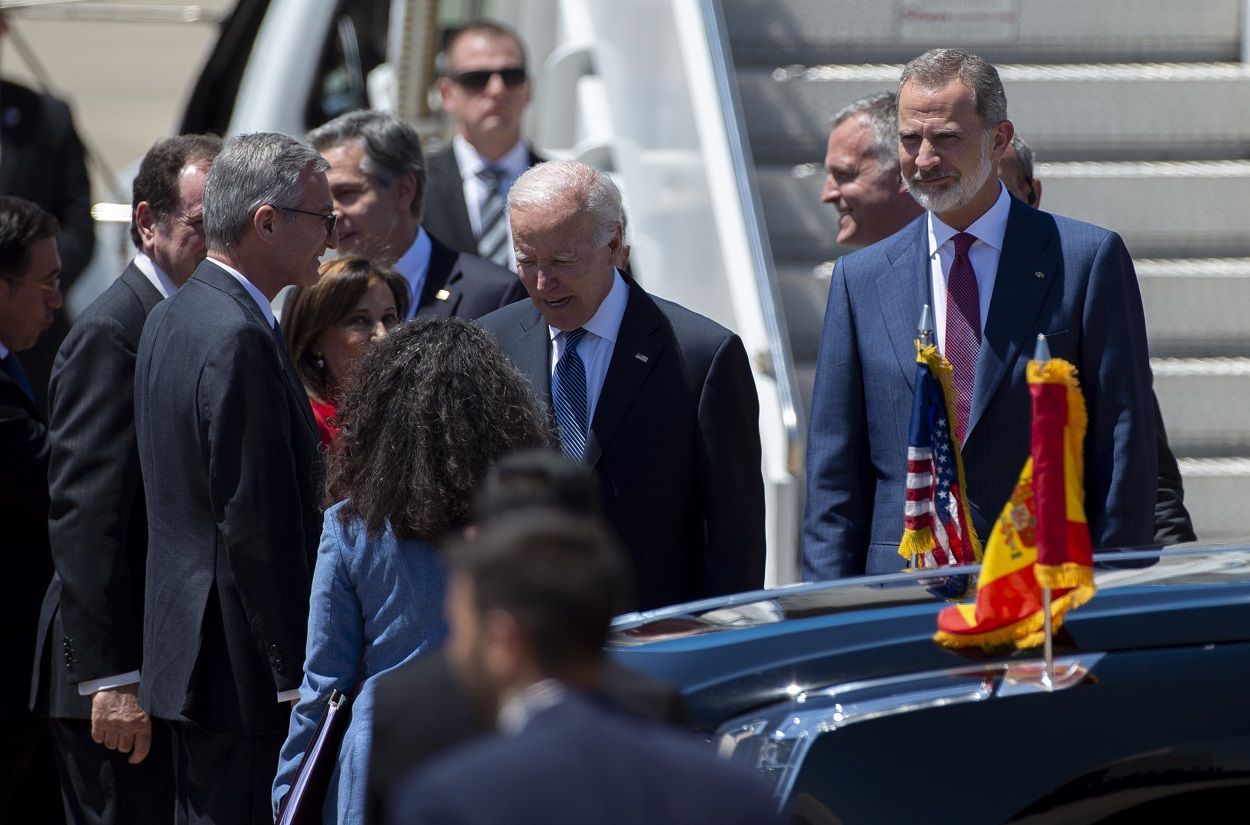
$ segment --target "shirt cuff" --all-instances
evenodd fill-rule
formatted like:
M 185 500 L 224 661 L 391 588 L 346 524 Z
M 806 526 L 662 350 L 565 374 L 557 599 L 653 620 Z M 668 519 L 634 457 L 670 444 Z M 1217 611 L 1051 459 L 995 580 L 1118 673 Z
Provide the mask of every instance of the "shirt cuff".
M 85 681 L 78 683 L 78 691 L 80 696 L 90 696 L 102 690 L 120 687 L 138 683 L 140 679 L 140 670 L 136 670 L 118 675 Z
M 278 703 L 289 702 L 294 699 L 298 699 L 300 695 L 300 690 L 298 688 L 289 690 L 278 692 Z

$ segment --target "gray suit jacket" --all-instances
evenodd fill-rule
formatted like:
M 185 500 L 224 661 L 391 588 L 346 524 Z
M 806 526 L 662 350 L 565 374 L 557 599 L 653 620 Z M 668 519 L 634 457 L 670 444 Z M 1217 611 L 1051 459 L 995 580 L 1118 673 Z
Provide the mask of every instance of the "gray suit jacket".
M 757 399 L 754 381 L 741 339 L 717 323 L 672 303 L 652 297 L 631 281 L 627 306 L 587 438 L 584 462 L 595 469 L 601 484 L 605 514 L 632 556 L 638 583 L 638 605 L 642 609 L 763 587 L 765 557 L 764 504 Z M 532 302 L 520 302 L 483 317 L 479 323 L 494 335 L 550 410 L 551 405 L 549 328 Z
M 149 527 L 141 705 L 157 718 L 193 721 L 211 733 L 266 734 L 286 732 L 288 713 L 276 693 L 300 687 L 311 575 L 322 520 L 318 505 L 322 475 L 319 438 L 305 390 L 257 303 L 232 275 L 207 259 L 179 291 L 150 314 L 141 339 L 135 378 L 135 419 L 141 467 L 147 493 Z
M 1119 235 L 1095 226 L 1037 211 L 1013 199 L 978 361 L 969 427 L 963 448 L 967 496 L 974 528 L 984 540 L 1010 495 L 1030 450 L 1031 401 L 1025 370 L 1039 333 L 1046 335 L 1053 356 L 1075 363 L 1090 416 L 1084 451 L 1086 513 L 1095 548 L 1133 547 L 1151 544 L 1157 473 L 1151 381 L 1142 304 L 1131 259 Z M 908 430 L 915 373 L 915 338 L 922 305 L 931 304 L 925 215 L 893 236 L 838 260 L 832 279 L 809 420 L 807 494 L 803 548 L 803 578 L 813 580 L 896 570 L 904 563 L 896 551 L 902 535 Z

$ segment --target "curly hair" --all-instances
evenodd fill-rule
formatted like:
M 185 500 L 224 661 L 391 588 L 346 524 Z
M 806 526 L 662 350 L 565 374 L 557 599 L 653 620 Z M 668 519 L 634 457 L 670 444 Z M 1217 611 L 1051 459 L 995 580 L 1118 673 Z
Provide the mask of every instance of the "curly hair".
M 397 313 L 400 319 L 406 317 L 410 302 L 409 286 L 403 276 L 366 258 L 348 255 L 333 258 L 320 266 L 318 283 L 308 287 L 296 287 L 290 296 L 283 311 L 282 324 L 290 357 L 310 398 L 319 403 L 329 403 L 336 398 L 338 390 L 323 359 L 319 364 L 314 352 L 321 335 L 349 314 L 371 288 L 380 281 L 386 285 L 395 301 Z
M 337 411 L 339 434 L 336 450 L 328 456 L 326 504 L 347 499 L 337 515 L 344 524 L 360 518 L 370 536 L 380 535 L 388 521 L 399 538 L 434 542 L 469 523 L 474 490 L 497 458 L 520 449 L 553 445 L 556 437 L 551 417 L 542 409 L 527 380 L 514 367 L 492 337 L 479 327 L 463 320 L 419 317 L 369 344 L 345 384 Z

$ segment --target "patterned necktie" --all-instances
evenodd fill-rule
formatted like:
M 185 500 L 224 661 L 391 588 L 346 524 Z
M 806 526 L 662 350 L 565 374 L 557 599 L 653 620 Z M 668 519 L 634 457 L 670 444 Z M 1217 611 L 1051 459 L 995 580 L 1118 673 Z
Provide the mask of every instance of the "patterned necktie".
M 945 338 L 945 354 L 953 369 L 953 382 L 956 390 L 957 436 L 959 443 L 963 444 L 967 428 L 973 394 L 977 360 L 981 339 L 979 290 L 975 274 L 968 253 L 976 238 L 967 232 L 954 235 L 955 255 L 948 275 Z
M 35 397 L 32 386 L 29 382 L 19 361 L 14 352 L 10 351 L 3 359 L 3 363 L 6 369 L 9 373 L 16 381 L 31 401 L 35 401 Z
M 503 169 L 488 167 L 478 173 L 479 178 L 487 188 L 487 195 L 481 206 L 480 222 L 481 232 L 478 241 L 478 251 L 479 255 L 502 266 L 508 266 L 507 260 L 509 235 L 505 211 L 505 200 L 500 188 L 501 181 L 505 174 Z
M 584 328 L 563 332 L 565 342 L 564 351 L 555 367 L 552 386 L 553 402 L 564 454 L 579 462 L 583 457 L 588 426 L 587 397 L 587 382 L 584 362 L 575 349 L 586 332 Z

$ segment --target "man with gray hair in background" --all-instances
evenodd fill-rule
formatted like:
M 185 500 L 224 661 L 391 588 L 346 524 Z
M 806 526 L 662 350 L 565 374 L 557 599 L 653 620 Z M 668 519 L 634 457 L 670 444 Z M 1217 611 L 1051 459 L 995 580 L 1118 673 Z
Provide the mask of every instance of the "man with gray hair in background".
M 512 272 L 474 254 L 457 251 L 421 227 L 427 191 L 427 168 L 417 131 L 393 113 L 369 110 L 347 113 L 310 132 L 308 142 L 330 165 L 327 176 L 338 217 L 339 250 L 368 258 L 398 271 L 409 284 L 411 298 L 408 318 L 424 315 L 473 319 L 527 296 L 523 286 Z
M 894 92 L 880 92 L 857 99 L 840 110 L 833 118 L 825 162 L 826 177 L 821 196 L 821 202 L 835 207 L 838 213 L 838 244 L 852 248 L 862 248 L 890 236 L 921 215 L 924 211 L 908 191 L 901 177 L 898 147 L 898 120 L 897 97 Z
M 140 705 L 154 717 L 171 721 L 177 784 L 174 822 L 272 825 L 269 792 L 302 676 L 312 566 L 320 532 L 321 465 L 318 434 L 308 399 L 288 355 L 270 305 L 282 287 L 316 283 L 320 256 L 338 243 L 325 162 L 314 150 L 288 137 L 265 133 L 236 136 L 227 142 L 209 172 L 202 197 L 207 258 L 177 293 L 156 307 L 147 320 L 140 343 L 135 376 L 136 433 L 147 498 L 149 532 Z

